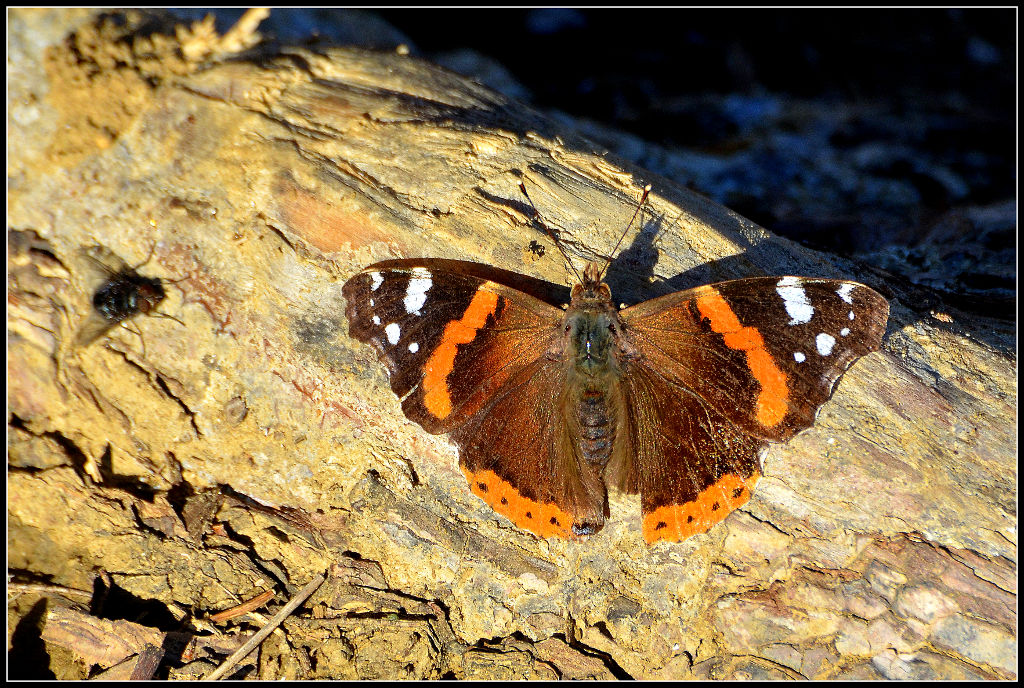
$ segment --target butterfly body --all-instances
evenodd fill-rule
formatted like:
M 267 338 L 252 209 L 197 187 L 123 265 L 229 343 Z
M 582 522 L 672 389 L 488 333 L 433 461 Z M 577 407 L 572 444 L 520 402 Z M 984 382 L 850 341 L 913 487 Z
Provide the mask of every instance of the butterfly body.
M 769 441 L 781 442 L 810 425 L 842 373 L 859 357 L 880 347 L 889 305 L 869 287 L 850 281 L 789 277 L 748 278 L 688 289 L 618 310 L 596 264 L 588 265 L 563 312 L 528 278 L 479 264 L 445 260 L 398 260 L 375 264 L 361 271 L 344 286 L 351 336 L 372 345 L 388 368 L 393 391 L 402 399 L 403 413 L 432 433 L 446 433 L 459 446 L 460 464 L 473 492 L 518 526 L 542 537 L 582 538 L 601 531 L 608 516 L 608 488 L 640 496 L 645 540 L 679 541 L 708 529 L 748 500 L 761 472 L 761 458 Z

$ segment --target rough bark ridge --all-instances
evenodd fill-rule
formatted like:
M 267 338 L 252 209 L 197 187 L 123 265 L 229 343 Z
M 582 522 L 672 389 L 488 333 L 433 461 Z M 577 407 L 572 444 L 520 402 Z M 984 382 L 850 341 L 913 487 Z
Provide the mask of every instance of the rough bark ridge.
M 819 677 L 1014 677 L 1016 669 L 1016 366 L 1012 331 L 955 310 L 939 319 L 918 311 L 914 288 L 786 241 L 694 193 L 613 159 L 549 120 L 457 75 L 405 56 L 343 49 L 246 55 L 201 27 L 175 29 L 153 15 L 18 11 L 10 14 L 8 316 L 8 557 L 23 594 L 12 608 L 9 646 L 43 630 L 51 669 L 59 677 L 136 658 L 120 677 L 154 664 L 154 628 L 179 651 L 163 665 L 179 678 L 207 672 L 206 658 L 227 654 L 189 614 L 223 611 L 276 586 L 279 604 L 319 571 L 332 574 L 306 607 L 250 657 L 250 675 L 264 677 Z M 771 451 L 753 501 L 712 531 L 681 544 L 644 546 L 636 498 L 613 497 L 610 524 L 587 544 L 539 540 L 510 526 L 469 493 L 451 445 L 405 420 L 370 349 L 348 339 L 340 286 L 356 270 L 378 259 L 427 256 L 476 260 L 564 284 L 568 273 L 548 239 L 535 230 L 517 188 L 520 180 L 578 262 L 610 252 L 645 183 L 652 183 L 651 213 L 623 252 L 610 277 L 616 298 L 627 302 L 710 281 L 764 274 L 859 278 L 892 298 L 885 352 L 866 357 L 851 369 L 812 429 Z M 77 252 L 96 243 L 115 252 L 144 275 L 164 278 L 168 296 L 158 309 L 178 319 L 138 316 L 85 349 L 70 346 L 93 291 Z M 83 601 L 115 620 L 125 599 L 160 606 L 123 652 L 76 643 Z

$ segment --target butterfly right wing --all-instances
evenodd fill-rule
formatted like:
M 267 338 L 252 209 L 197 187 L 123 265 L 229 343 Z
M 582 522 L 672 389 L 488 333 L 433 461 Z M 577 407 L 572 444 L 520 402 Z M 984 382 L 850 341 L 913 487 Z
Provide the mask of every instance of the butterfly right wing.
M 608 511 L 605 483 L 599 471 L 593 470 L 582 458 L 579 442 L 572 437 L 572 422 L 565 412 L 570 407 L 567 400 L 566 369 L 562 361 L 540 358 L 515 371 L 487 405 L 450 434 L 460 448 L 460 464 L 473 492 L 518 526 L 542 537 L 572 537 L 594 534 L 603 527 Z
M 622 310 L 621 317 L 634 358 L 621 384 L 635 446 L 610 467 L 611 481 L 630 493 L 640 491 L 646 540 L 681 540 L 708 529 L 748 499 L 761 471 L 760 456 L 768 441 L 784 441 L 811 425 L 819 408 L 828 400 L 839 378 L 861 356 L 879 349 L 888 316 L 888 302 L 871 288 L 851 281 L 789 277 L 739 279 L 674 293 Z
M 761 475 L 761 456 L 767 442 L 742 430 L 673 377 L 663 374 L 649 365 L 634 366 L 623 378 L 621 388 L 625 402 L 627 435 L 631 443 L 609 468 L 609 480 L 627 493 L 641 493 L 642 533 L 649 544 L 661 539 L 680 541 L 706 531 L 748 500 Z

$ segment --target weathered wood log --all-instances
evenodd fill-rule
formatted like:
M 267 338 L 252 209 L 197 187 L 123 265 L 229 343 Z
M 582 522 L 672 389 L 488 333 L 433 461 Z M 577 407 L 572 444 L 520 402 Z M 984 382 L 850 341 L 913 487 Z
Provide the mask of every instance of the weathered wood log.
M 9 567 L 85 590 L 99 570 L 135 596 L 215 612 L 273 585 L 297 586 L 340 560 L 344 566 L 314 599 L 341 635 L 292 626 L 309 653 L 320 653 L 316 672 L 269 647 L 260 665 L 265 677 L 542 676 L 724 677 L 909 675 L 1011 677 L 1016 672 L 1016 368 L 1009 330 L 997 333 L 1006 349 L 981 344 L 972 332 L 1001 325 L 965 312 L 923 313 L 915 289 L 858 264 L 805 249 L 674 183 L 615 158 L 542 115 L 459 76 L 405 55 L 343 48 L 240 54 L 206 31 L 174 29 L 151 15 L 128 14 L 104 21 L 86 13 L 12 13 L 14 77 L 9 90 L 8 329 Z M 534 224 L 517 188 L 521 180 L 578 265 L 610 254 L 646 183 L 653 185 L 649 213 L 609 273 L 616 300 L 631 302 L 711 281 L 775 273 L 858 279 L 890 297 L 892 310 L 884 351 L 864 358 L 848 372 L 812 429 L 770 451 L 754 499 L 720 525 L 681 544 L 644 545 L 637 498 L 613 495 L 609 525 L 587 543 L 538 539 L 497 516 L 468 490 L 452 444 L 406 420 L 372 351 L 348 338 L 340 285 L 364 265 L 392 257 L 471 259 L 566 285 L 567 268 Z M 164 318 L 138 315 L 87 347 L 73 346 L 95 290 L 78 252 L 99 244 L 137 268 L 165 282 Z M 498 653 L 469 649 L 484 641 Z

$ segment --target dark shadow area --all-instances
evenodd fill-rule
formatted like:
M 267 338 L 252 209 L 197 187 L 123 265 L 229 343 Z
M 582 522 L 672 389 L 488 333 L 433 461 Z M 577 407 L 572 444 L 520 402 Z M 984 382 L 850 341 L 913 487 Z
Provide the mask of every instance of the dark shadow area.
M 21 618 L 11 635 L 8 656 L 7 675 L 9 680 L 54 680 L 57 676 L 49 669 L 50 659 L 41 636 L 42 627 L 45 620 L 48 603 L 45 599 L 40 599 L 25 616 Z
M 396 46 L 447 68 L 431 72 L 431 91 L 460 95 L 449 102 L 324 81 L 321 98 L 342 98 L 355 108 L 368 95 L 392 99 L 403 118 L 465 130 L 499 130 L 522 136 L 532 130 L 582 152 L 616 155 L 675 183 L 693 188 L 774 232 L 812 248 L 842 255 L 905 279 L 907 284 L 934 296 L 927 301 L 1012 324 L 1016 313 L 1016 13 L 1009 9 L 743 9 L 577 10 L 573 9 L 383 10 L 375 12 L 276 10 L 261 29 L 281 46 L 301 45 L 315 51 L 354 45 L 390 52 L 398 74 L 408 62 L 393 52 Z M 704 275 L 714 278 L 732 266 L 723 262 L 670 279 L 670 284 L 692 286 Z M 622 283 L 614 268 L 608 282 L 625 301 L 636 301 L 645 291 Z M 1006 337 L 984 322 L 971 334 L 1004 350 Z M 652 240 L 642 237 L 626 251 L 625 264 L 649 264 L 650 256 L 638 254 Z M 523 241 L 535 254 L 552 247 L 529 235 Z M 224 32 L 240 14 L 234 10 L 224 12 L 218 27 Z M 446 69 L 473 77 L 488 88 L 468 86 Z M 549 118 L 534 109 L 568 113 L 573 119 Z M 916 298 L 904 302 L 925 317 Z M 637 140 L 625 140 L 613 130 L 632 133 Z
M 94 593 L 89 612 L 94 617 L 110 620 L 125 620 L 151 627 L 167 632 L 180 630 L 181 622 L 169 611 L 165 605 L 155 600 L 149 600 L 136 596 L 112 582 L 105 582 L 101 576 L 94 578 Z

